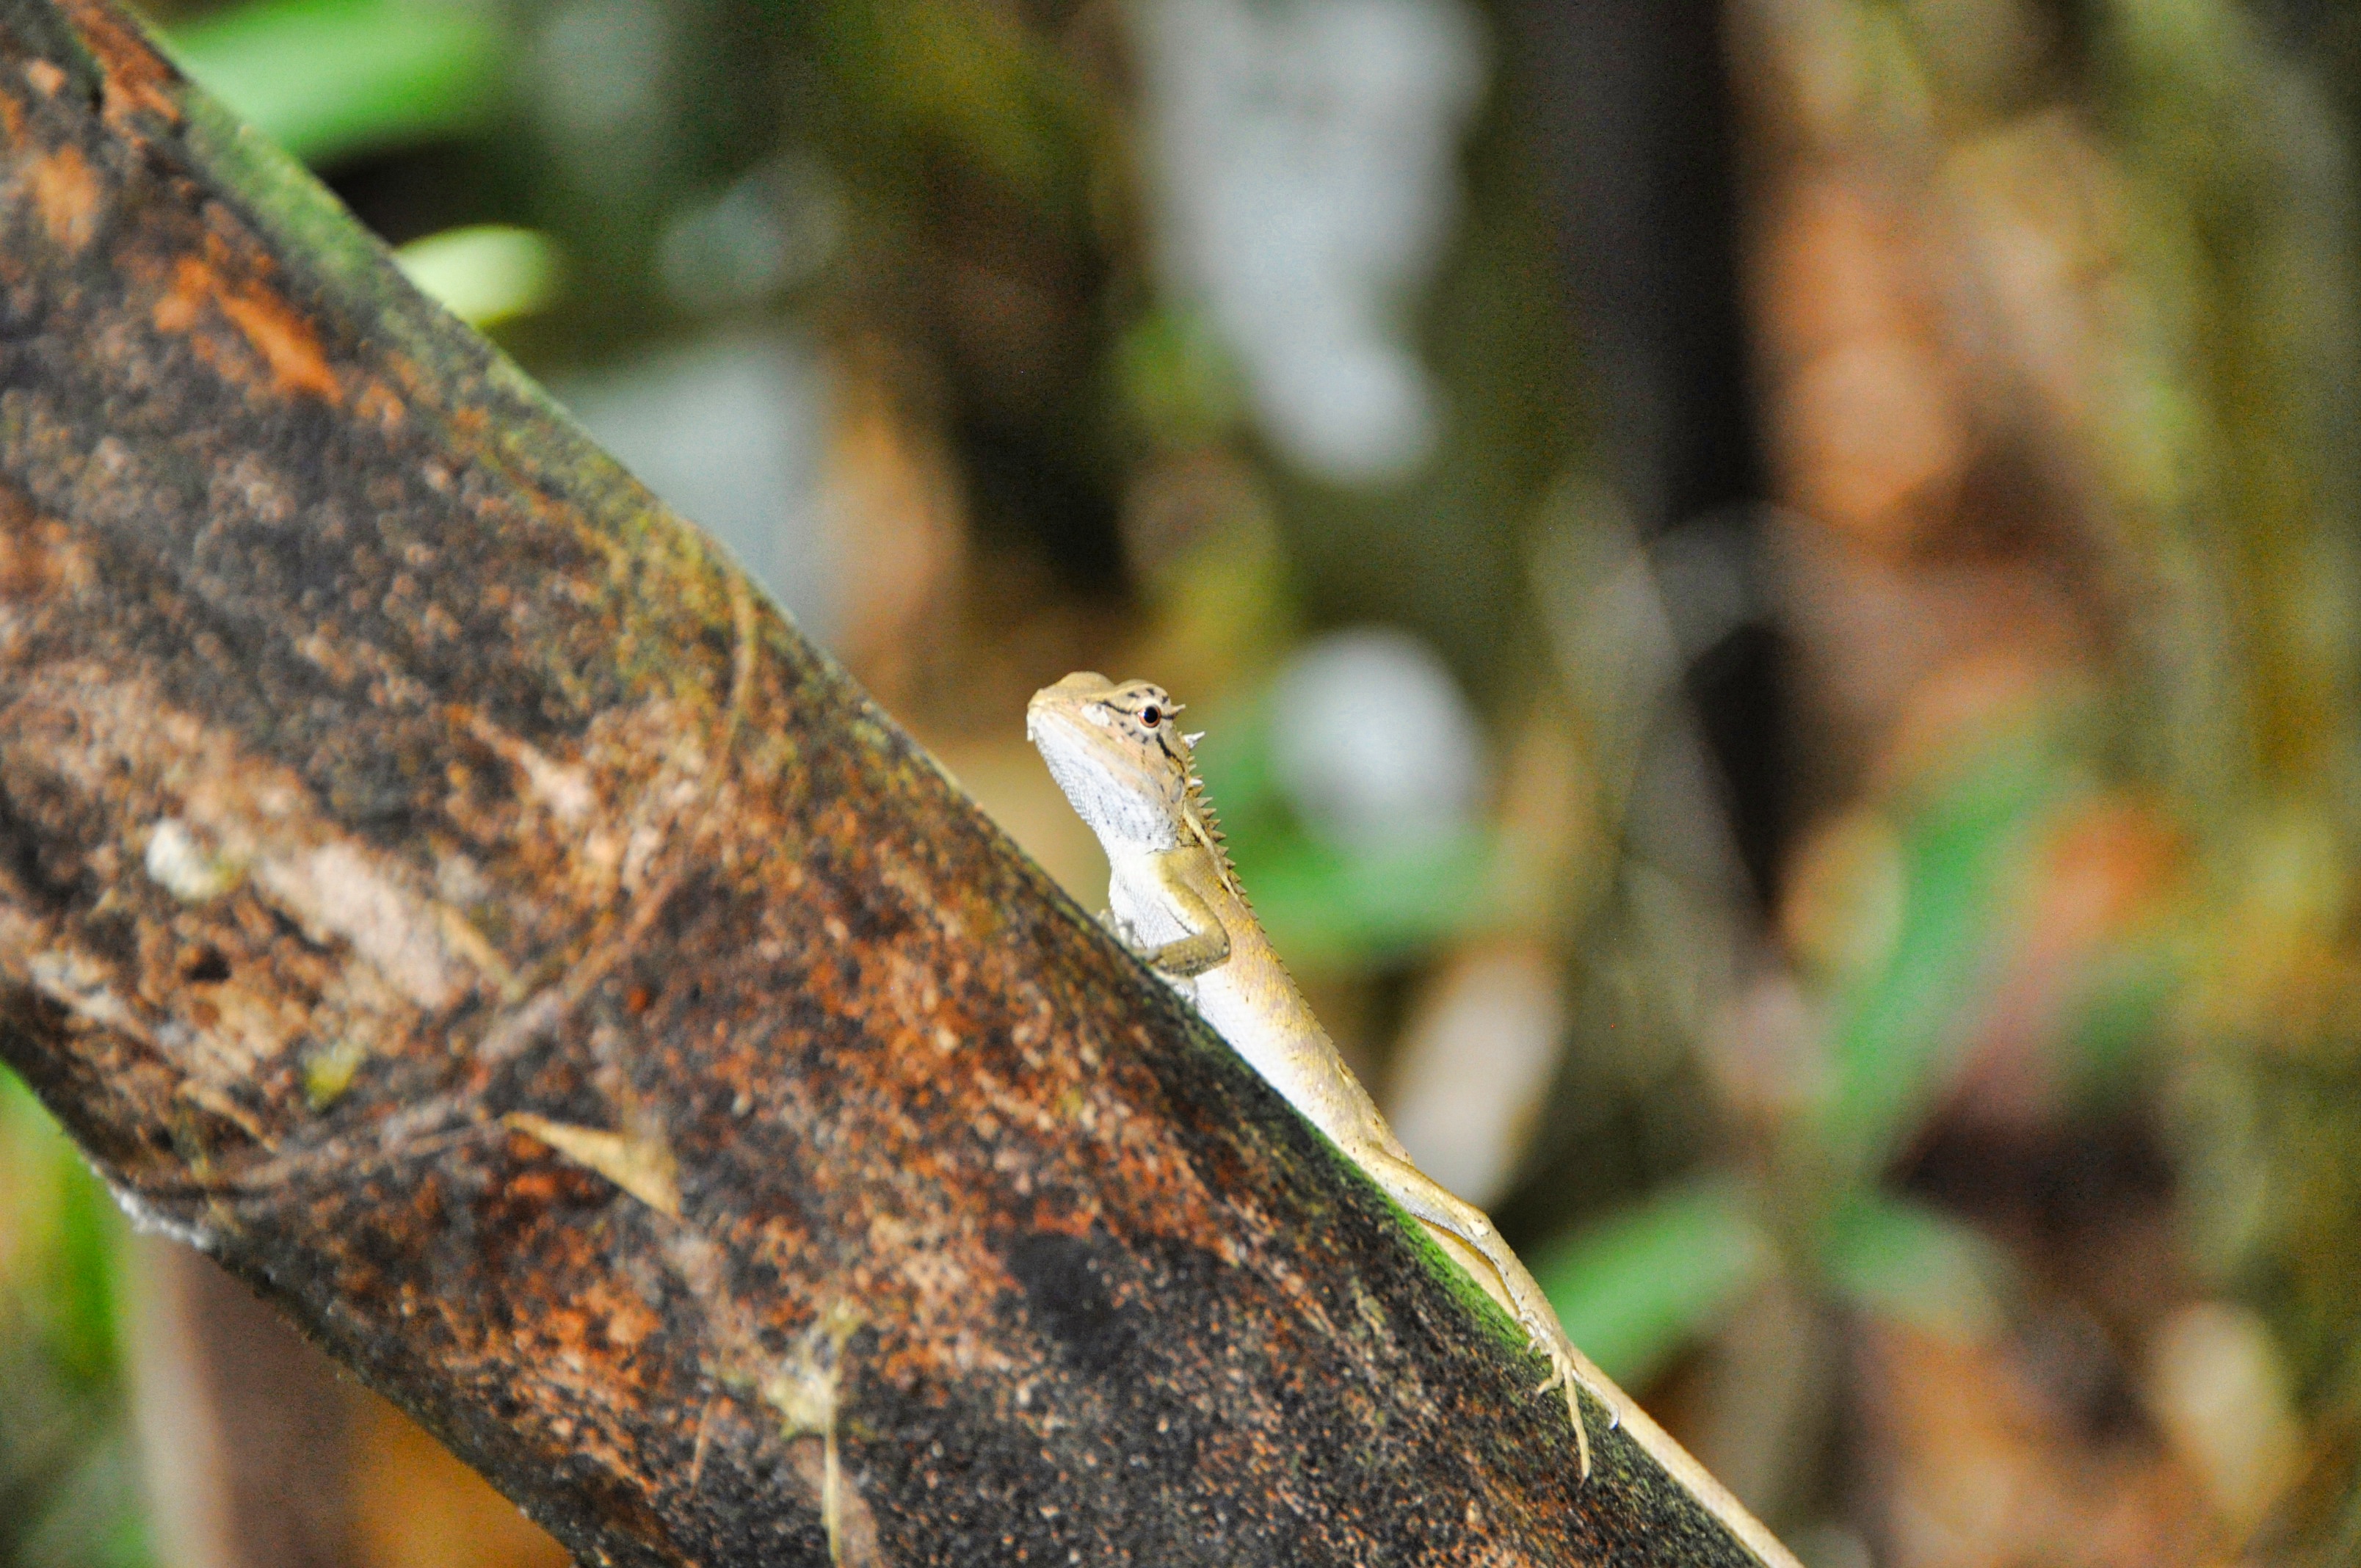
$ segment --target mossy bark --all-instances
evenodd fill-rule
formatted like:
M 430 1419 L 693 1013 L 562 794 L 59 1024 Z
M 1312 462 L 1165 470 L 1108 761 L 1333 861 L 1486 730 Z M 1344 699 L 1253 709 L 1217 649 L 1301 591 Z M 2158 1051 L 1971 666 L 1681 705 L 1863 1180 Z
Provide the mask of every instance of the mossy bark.
M 1600 1431 L 1598 1473 L 1578 1485 L 1562 1403 L 1533 1392 L 1542 1364 L 1453 1294 L 1397 1213 L 981 817 L 955 786 L 692 529 L 666 512 L 496 353 L 422 300 L 318 187 L 193 91 L 102 0 L 0 0 L 0 1055 L 36 1086 L 135 1214 L 200 1246 L 435 1431 L 589 1563 L 1746 1563 L 1752 1554 L 1621 1432 Z

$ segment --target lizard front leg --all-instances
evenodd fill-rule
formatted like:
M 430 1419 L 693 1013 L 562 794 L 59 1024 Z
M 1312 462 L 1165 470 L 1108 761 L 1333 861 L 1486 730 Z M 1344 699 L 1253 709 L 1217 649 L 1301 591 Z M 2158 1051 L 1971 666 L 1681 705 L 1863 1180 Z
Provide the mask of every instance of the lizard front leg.
M 1563 1388 L 1576 1436 L 1581 1479 L 1587 1480 L 1591 1468 L 1591 1445 L 1579 1401 L 1578 1387 L 1587 1387 L 1620 1422 L 1616 1400 L 1603 1378 L 1571 1343 L 1544 1293 L 1483 1212 L 1455 1196 L 1402 1157 L 1383 1150 L 1356 1151 L 1356 1159 L 1390 1197 L 1445 1241 L 1461 1243 L 1463 1247 L 1445 1247 L 1458 1258 L 1464 1249 L 1473 1251 L 1493 1277 L 1471 1269 L 1472 1276 L 1525 1328 L 1533 1346 L 1546 1355 L 1554 1370 L 1537 1391 Z
M 1231 938 L 1214 911 L 1173 862 L 1180 857 L 1167 854 L 1156 861 L 1159 886 L 1169 912 L 1177 916 L 1187 933 L 1179 938 L 1151 946 L 1142 946 L 1125 933 L 1126 944 L 1147 965 L 1174 979 L 1190 980 L 1226 961 L 1232 950 Z

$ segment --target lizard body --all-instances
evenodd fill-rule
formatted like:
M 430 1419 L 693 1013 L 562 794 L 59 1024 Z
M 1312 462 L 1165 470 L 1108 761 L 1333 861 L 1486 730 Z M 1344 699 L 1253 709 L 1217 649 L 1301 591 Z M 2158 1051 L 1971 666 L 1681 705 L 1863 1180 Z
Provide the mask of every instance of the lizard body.
M 1134 952 L 1194 1003 L 1218 1034 L 1432 1235 L 1446 1254 L 1522 1327 L 1552 1367 L 1537 1392 L 1563 1389 L 1583 1480 L 1591 1473 L 1591 1450 L 1578 1390 L 1586 1389 L 1606 1406 L 1612 1422 L 1768 1568 L 1801 1568 L 1795 1558 L 1713 1476 L 1570 1343 L 1543 1293 L 1484 1214 L 1420 1172 L 1294 986 L 1246 902 L 1194 770 L 1192 743 L 1174 721 L 1180 707 L 1159 687 L 1079 672 L 1036 694 L 1027 707 L 1027 731 L 1062 790 L 1105 849 L 1111 868 L 1107 925 Z
M 1194 771 L 1191 741 L 1173 718 L 1179 708 L 1161 689 L 1144 682 L 1115 683 L 1080 672 L 1036 694 L 1028 707 L 1027 731 L 1069 800 L 1100 839 L 1111 864 L 1108 925 L 1143 960 L 1164 976 L 1262 1076 L 1425 1228 L 1461 1267 L 1520 1323 L 1552 1366 L 1541 1391 L 1563 1389 L 1585 1479 L 1590 1470 L 1590 1442 L 1576 1388 L 1588 1387 L 1619 1422 L 1632 1409 L 1626 1397 L 1570 1343 L 1541 1288 L 1482 1212 L 1421 1172 L 1301 997 L 1245 901 Z

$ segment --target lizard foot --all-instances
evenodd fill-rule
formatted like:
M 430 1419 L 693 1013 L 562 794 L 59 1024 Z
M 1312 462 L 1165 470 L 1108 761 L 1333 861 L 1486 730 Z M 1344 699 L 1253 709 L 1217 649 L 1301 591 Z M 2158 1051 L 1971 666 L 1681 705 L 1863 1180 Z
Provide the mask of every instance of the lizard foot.
M 1576 1438 L 1580 1481 L 1587 1482 L 1593 1466 L 1590 1439 L 1579 1398 L 1579 1389 L 1588 1382 L 1572 1358 L 1551 1339 L 1536 1333 L 1533 1344 L 1549 1358 L 1553 1372 L 1535 1390 L 1538 1394 L 1563 1389 L 1569 1418 Z M 1600 1398 L 1613 1410 L 1612 1401 Z
M 1575 1424 L 1575 1455 L 1583 1464 L 1577 1481 L 1588 1481 L 1591 1476 L 1591 1429 L 1582 1421 L 1582 1398 L 1577 1391 L 1580 1379 L 1572 1362 L 1549 1350 L 1549 1376 L 1534 1393 L 1548 1393 L 1553 1388 L 1565 1388 L 1565 1417 Z

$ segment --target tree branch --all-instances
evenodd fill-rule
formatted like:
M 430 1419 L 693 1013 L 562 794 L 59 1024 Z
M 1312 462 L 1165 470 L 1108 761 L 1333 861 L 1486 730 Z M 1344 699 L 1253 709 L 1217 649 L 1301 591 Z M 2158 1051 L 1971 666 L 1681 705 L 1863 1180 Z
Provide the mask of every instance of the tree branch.
M 1598 1474 L 1578 1486 L 1563 1411 L 1513 1332 L 1456 1294 L 1400 1216 L 997 834 L 905 735 L 501 357 L 425 302 L 310 179 L 194 92 L 101 0 L 0 0 L 0 1052 L 56 1110 L 135 1215 L 192 1242 L 265 1294 L 592 1563 L 1751 1562 L 1747 1547 L 1623 1432 L 1601 1434 Z

